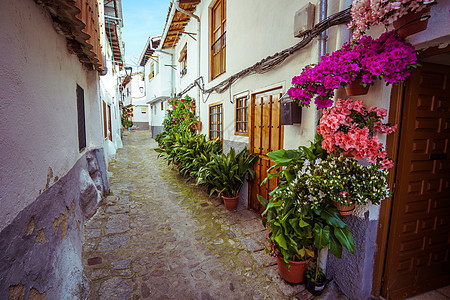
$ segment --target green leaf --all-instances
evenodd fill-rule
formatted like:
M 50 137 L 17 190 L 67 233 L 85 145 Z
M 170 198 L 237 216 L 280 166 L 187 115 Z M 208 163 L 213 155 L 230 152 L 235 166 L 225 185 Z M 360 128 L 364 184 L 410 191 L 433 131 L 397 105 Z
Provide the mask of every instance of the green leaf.
M 325 247 L 328 246 L 330 238 L 329 226 L 322 227 L 319 223 L 316 223 L 313 229 L 314 235 L 314 244 L 315 248 L 319 251 Z
M 340 258 L 342 257 L 342 246 L 340 242 L 338 241 L 333 232 L 333 230 L 330 230 L 330 241 L 328 246 L 329 250 L 335 257 Z
M 300 219 L 299 222 L 299 226 L 303 228 L 309 226 L 310 224 L 306 222 L 302 219 Z
M 279 231 L 277 235 L 276 235 L 274 239 L 275 239 L 275 242 L 281 247 L 286 250 L 288 250 L 286 240 L 283 234 Z
M 355 250 L 354 246 L 354 242 L 352 234 L 349 228 L 347 227 L 343 227 L 345 228 L 336 228 L 334 229 L 334 233 L 338 241 L 353 254 L 354 254 Z
M 340 228 L 343 228 L 347 226 L 345 222 L 343 221 L 339 212 L 336 207 L 329 205 L 324 208 L 325 209 L 319 210 L 321 209 L 317 210 L 320 211 L 320 215 L 329 225 Z

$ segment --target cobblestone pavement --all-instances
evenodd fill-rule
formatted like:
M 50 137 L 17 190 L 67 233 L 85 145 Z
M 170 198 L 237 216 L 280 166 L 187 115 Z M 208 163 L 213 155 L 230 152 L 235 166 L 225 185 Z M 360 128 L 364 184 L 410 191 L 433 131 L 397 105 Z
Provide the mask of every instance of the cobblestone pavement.
M 168 166 L 165 160 L 157 158 L 156 143 L 150 136 L 149 131 L 128 132 L 124 139 L 124 148 L 119 150 L 116 159 L 109 164 L 111 194 L 101 202 L 98 211 L 85 225 L 85 242 L 83 246 L 83 257 L 86 273 L 91 283 L 91 299 L 296 299 L 309 299 L 313 297 L 300 285 L 289 285 L 279 277 L 275 262 L 263 249 L 267 235 L 258 216 L 240 205 L 237 212 L 228 212 L 219 201 L 209 197 L 203 188 L 196 186 L 180 176 L 172 166 Z

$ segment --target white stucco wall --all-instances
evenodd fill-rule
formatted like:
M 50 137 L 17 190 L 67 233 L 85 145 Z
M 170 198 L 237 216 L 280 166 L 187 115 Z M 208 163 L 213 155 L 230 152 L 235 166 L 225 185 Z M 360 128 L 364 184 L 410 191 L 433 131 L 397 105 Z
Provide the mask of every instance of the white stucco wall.
M 301 41 L 293 36 L 294 13 L 308 2 L 303 0 L 289 1 L 263 1 L 251 0 L 243 2 L 228 0 L 227 5 L 227 25 L 226 72 L 210 82 L 209 76 L 210 64 L 209 58 L 210 38 L 209 10 L 214 1 L 203 1 L 198 5 L 195 13 L 201 18 L 201 49 L 200 74 L 205 78 L 205 88 L 211 87 L 221 82 L 228 77 L 250 66 L 264 58 L 294 45 Z M 292 77 L 298 74 L 305 65 L 316 62 L 317 58 L 316 43 L 314 42 L 293 55 L 280 65 L 265 74 L 254 74 L 239 80 L 232 85 L 231 89 L 221 94 L 212 93 L 206 104 L 196 108 L 204 125 L 201 132 L 207 135 L 208 131 L 208 105 L 215 103 L 222 103 L 224 110 L 224 139 L 236 142 L 248 143 L 248 137 L 234 135 L 235 104 L 231 104 L 232 97 L 246 91 L 253 93 L 258 92 L 270 87 L 281 86 L 284 94 L 290 86 Z M 304 109 L 301 125 L 285 126 L 284 148 L 295 148 L 301 145 L 305 145 L 314 138 L 315 118 L 315 108 Z M 174 52 L 178 53 L 187 41 L 188 48 L 195 49 L 195 42 L 190 38 L 183 35 Z M 197 21 L 192 18 L 184 31 L 197 32 Z M 185 83 L 182 78 L 176 91 L 181 90 L 193 81 L 196 76 Z M 188 61 L 188 65 L 196 63 L 198 57 L 191 52 Z M 197 98 L 197 89 L 193 88 L 188 94 Z M 206 100 L 206 95 L 200 98 Z
M 65 37 L 56 33 L 49 15 L 33 1 L 25 0 L 3 1 L 0 13 L 0 46 L 1 50 L 0 63 L 1 84 L 0 89 L 0 161 L 1 169 L 0 184 L 1 188 L 0 199 L 0 231 L 13 220 L 16 215 L 29 204 L 47 187 L 53 184 L 54 180 L 47 179 L 51 167 L 52 178 L 56 176 L 60 178 L 66 174 L 83 154 L 78 151 L 77 110 L 76 88 L 79 84 L 84 90 L 87 149 L 102 147 L 102 129 L 100 106 L 98 99 L 98 75 L 96 71 L 88 71 L 83 68 L 76 55 L 68 53 Z
M 172 96 L 172 79 L 173 73 L 178 72 L 166 65 L 172 65 L 172 55 L 168 54 L 172 51 L 169 49 L 163 50 L 168 53 L 154 52 L 153 56 L 159 56 L 157 65 L 152 59 L 148 59 L 144 67 L 144 78 L 146 89 L 146 97 L 147 101 L 151 101 L 158 97 L 165 96 Z M 150 80 L 148 76 L 150 72 L 150 67 L 152 63 L 155 65 L 155 76 Z M 156 72 L 156 67 L 158 67 L 158 72 Z

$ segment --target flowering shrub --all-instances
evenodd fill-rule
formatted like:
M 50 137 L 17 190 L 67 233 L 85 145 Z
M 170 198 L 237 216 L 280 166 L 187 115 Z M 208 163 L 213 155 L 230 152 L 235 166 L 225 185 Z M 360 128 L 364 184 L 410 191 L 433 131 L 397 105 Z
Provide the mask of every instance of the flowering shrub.
M 356 203 L 362 205 L 368 204 L 369 201 L 377 205 L 384 199 L 390 195 L 387 183 L 387 179 L 388 171 L 381 168 L 381 163 L 377 163 L 366 166 L 361 165 L 354 158 L 338 157 L 328 157 L 326 160 L 318 159 L 314 162 L 305 160 L 301 170 L 298 175 L 295 181 L 294 188 L 298 191 L 305 203 L 315 208 L 326 200 L 331 200 L 346 206 Z
M 192 124 L 196 124 L 198 122 L 198 118 L 195 114 L 195 101 L 186 94 L 185 98 L 179 99 L 175 97 L 167 100 L 169 107 L 167 111 L 167 116 L 163 122 L 164 126 L 164 131 L 169 131 L 173 129 L 178 132 L 190 130 Z
M 332 99 L 335 89 L 353 82 L 357 78 L 361 78 L 361 82 L 365 85 L 372 84 L 375 79 L 384 79 L 387 83 L 392 84 L 403 81 L 410 76 L 413 68 L 417 67 L 417 55 L 413 46 L 397 36 L 395 32 L 391 31 L 382 35 L 381 37 L 375 40 L 368 36 L 363 37 L 357 42 L 353 44 L 345 44 L 341 49 L 322 57 L 320 62 L 315 65 L 306 66 L 300 75 L 293 77 L 292 82 L 293 86 L 288 91 L 289 96 L 298 101 L 300 106 L 308 106 L 314 96 L 315 98 L 315 103 L 319 109 L 330 107 L 333 103 Z
M 342 153 L 351 155 L 357 160 L 366 160 L 371 163 L 375 163 L 379 162 L 383 169 L 387 169 L 393 166 L 393 161 L 386 158 L 387 154 L 383 149 L 382 144 L 378 141 L 377 133 L 383 133 L 390 134 L 396 130 L 397 126 L 390 126 L 381 122 L 387 115 L 386 109 L 374 107 L 367 109 L 361 101 L 344 100 L 339 99 L 333 108 L 325 109 L 317 129 L 318 134 L 323 137 L 322 146 L 329 154 L 334 152 L 338 154 Z
M 357 40 L 372 26 L 383 24 L 387 25 L 391 24 L 401 17 L 410 12 L 414 12 L 419 11 L 436 3 L 436 0 L 400 0 L 354 0 L 351 7 L 351 12 L 352 20 L 348 25 L 348 27 L 353 29 L 353 40 Z
M 133 126 L 133 122 L 129 119 L 132 117 L 133 117 L 133 107 L 123 107 L 122 110 L 121 122 L 124 127 L 129 128 Z

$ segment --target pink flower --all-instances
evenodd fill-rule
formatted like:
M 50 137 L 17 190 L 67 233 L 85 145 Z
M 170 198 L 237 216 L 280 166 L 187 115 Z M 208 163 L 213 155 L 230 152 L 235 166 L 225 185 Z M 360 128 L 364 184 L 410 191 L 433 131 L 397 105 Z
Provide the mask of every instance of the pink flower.
M 393 167 L 394 163 L 392 160 L 386 159 L 381 161 L 382 169 L 388 169 L 392 167 Z

